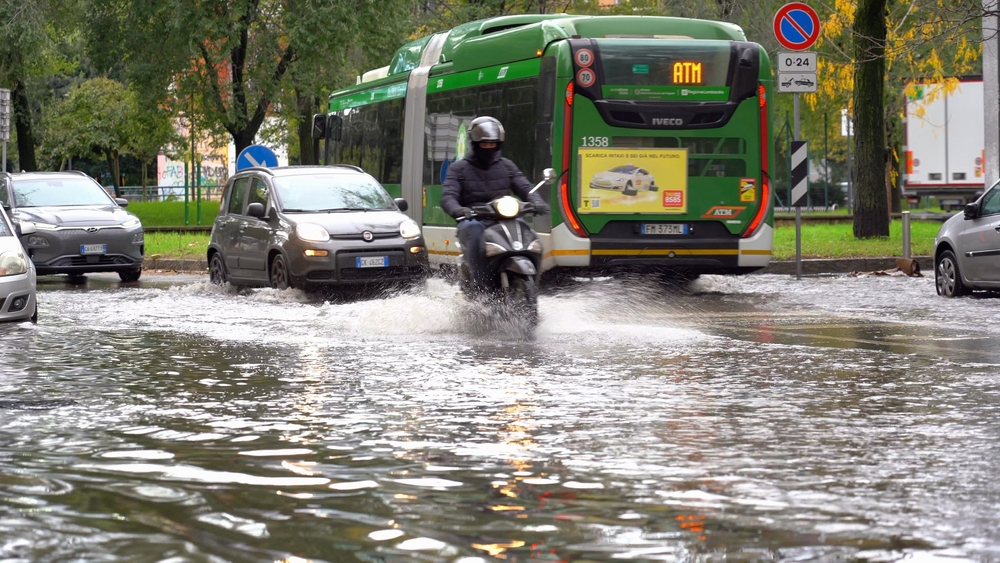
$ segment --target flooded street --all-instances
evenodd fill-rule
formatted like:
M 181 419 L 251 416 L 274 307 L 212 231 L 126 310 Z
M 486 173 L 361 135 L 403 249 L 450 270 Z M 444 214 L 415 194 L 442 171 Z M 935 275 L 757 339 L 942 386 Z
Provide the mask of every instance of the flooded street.
M 1000 559 L 1000 448 L 1000 297 L 946 300 L 935 295 L 933 278 L 828 276 L 797 280 L 788 276 L 703 277 L 686 292 L 666 289 L 648 279 L 570 280 L 540 298 L 541 323 L 533 340 L 518 339 L 502 328 L 485 328 L 452 284 L 432 278 L 423 289 L 378 299 L 330 299 L 294 291 L 227 291 L 208 285 L 206 276 L 145 276 L 140 284 L 119 285 L 116 277 L 95 275 L 77 287 L 58 277 L 40 278 L 39 323 L 0 326 L 0 561 L 542 562 L 547 561 L 979 561 Z

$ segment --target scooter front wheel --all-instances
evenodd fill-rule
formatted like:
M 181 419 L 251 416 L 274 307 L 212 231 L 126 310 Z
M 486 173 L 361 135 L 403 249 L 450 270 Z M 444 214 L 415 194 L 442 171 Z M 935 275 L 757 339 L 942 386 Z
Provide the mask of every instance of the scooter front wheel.
M 512 315 L 516 319 L 523 319 L 531 330 L 537 326 L 539 320 L 537 300 L 538 296 L 538 288 L 534 279 L 528 277 L 516 276 L 511 276 L 508 297 Z

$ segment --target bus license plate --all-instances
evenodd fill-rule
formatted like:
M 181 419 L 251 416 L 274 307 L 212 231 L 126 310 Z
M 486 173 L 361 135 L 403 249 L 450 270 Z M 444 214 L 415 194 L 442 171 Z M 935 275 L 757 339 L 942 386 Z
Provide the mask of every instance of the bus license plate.
M 107 254 L 107 244 L 85 244 L 80 246 L 80 255 L 97 254 Z
M 381 267 L 388 267 L 388 256 L 377 256 L 375 257 L 356 257 L 356 267 L 360 268 Z
M 641 234 L 646 235 L 681 235 L 688 234 L 688 224 L 667 224 L 658 223 L 654 224 L 641 224 Z

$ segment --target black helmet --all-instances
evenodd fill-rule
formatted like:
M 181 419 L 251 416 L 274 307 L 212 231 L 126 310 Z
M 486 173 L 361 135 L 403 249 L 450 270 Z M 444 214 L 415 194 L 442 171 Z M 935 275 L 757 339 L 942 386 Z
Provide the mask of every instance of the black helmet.
M 469 129 L 469 135 L 470 141 L 474 143 L 485 142 L 492 142 L 503 143 L 505 135 L 504 129 L 499 120 L 489 116 L 483 116 L 477 118 L 472 121 Z

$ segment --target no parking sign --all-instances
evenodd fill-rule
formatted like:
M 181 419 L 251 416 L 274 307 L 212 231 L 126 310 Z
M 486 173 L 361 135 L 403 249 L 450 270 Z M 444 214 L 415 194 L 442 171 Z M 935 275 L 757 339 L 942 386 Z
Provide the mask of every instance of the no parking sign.
M 773 23 L 773 31 L 778 42 L 784 47 L 791 50 L 806 50 L 814 44 L 819 35 L 820 29 L 820 23 L 817 13 L 807 4 L 800 2 L 792 2 L 785 5 L 776 12 Z

